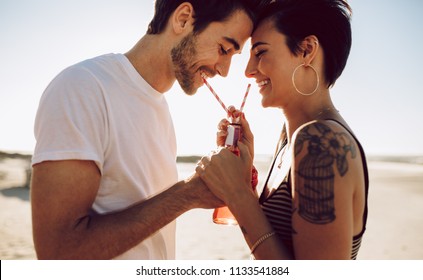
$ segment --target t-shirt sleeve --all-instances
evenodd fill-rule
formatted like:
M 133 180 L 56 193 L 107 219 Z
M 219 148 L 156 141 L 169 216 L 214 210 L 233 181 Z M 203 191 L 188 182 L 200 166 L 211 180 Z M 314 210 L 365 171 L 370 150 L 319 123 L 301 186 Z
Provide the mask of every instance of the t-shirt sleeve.
M 44 161 L 65 160 L 90 160 L 95 161 L 100 171 L 103 171 L 104 154 L 107 147 L 108 135 L 107 131 L 108 123 L 106 111 L 107 111 L 103 88 L 92 73 L 87 69 L 81 66 L 73 66 L 66 69 L 57 76 L 49 85 L 46 89 L 41 98 L 35 121 L 34 132 L 36 140 L 36 145 L 32 161 L 33 165 Z

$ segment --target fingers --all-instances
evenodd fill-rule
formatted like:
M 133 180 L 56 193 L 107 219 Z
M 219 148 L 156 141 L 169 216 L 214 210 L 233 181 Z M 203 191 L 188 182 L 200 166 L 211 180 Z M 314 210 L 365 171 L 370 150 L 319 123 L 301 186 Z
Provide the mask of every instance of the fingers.
M 250 126 L 248 122 L 245 117 L 245 114 L 231 106 L 230 106 L 228 110 L 228 117 L 231 117 L 238 120 L 241 125 L 246 139 L 253 139 L 253 135 L 251 131 Z M 228 120 L 222 120 L 219 124 L 218 128 L 220 129 L 221 125 L 223 130 L 226 130 L 227 126 L 228 126 L 229 122 Z
M 244 144 L 248 146 L 249 152 L 252 158 L 253 156 L 254 158 L 254 136 L 251 130 L 248 122 L 245 117 L 245 114 L 242 114 L 240 119 L 240 123 L 242 128 L 242 137 L 238 143 L 242 142 Z
M 254 137 L 250 128 L 249 122 L 246 120 L 245 115 L 244 113 L 243 113 L 240 119 L 240 123 L 242 127 L 243 131 L 244 138 L 251 140 L 253 139 Z M 251 142 L 253 141 L 249 141 Z
M 204 156 L 197 162 L 195 171 L 198 174 L 202 173 L 211 163 L 212 159 L 211 158 L 215 155 L 219 153 L 222 149 L 223 148 L 219 148 L 215 151 L 211 151 L 208 155 Z
M 196 168 L 195 169 L 196 174 L 201 177 L 201 174 L 202 176 L 204 172 L 204 168 L 200 165 L 197 164 Z
M 235 116 L 236 112 L 239 112 L 239 110 L 238 110 L 232 105 L 228 107 L 228 117 L 237 117 Z
M 235 106 L 230 106 L 228 109 L 228 117 L 232 118 L 234 121 L 238 122 L 242 117 L 243 113 L 239 110 L 234 107 Z
M 222 119 L 218 124 L 218 130 L 226 130 L 228 125 L 231 123 L 226 119 Z
M 224 146 L 226 137 L 227 137 L 227 128 L 229 124 L 229 121 L 226 119 L 222 119 L 219 123 L 217 129 L 218 127 L 218 130 L 216 134 L 216 143 L 218 147 Z
M 188 181 L 190 181 L 190 185 L 194 187 L 189 191 L 192 197 L 193 201 L 198 203 L 196 208 L 201 208 L 208 209 L 225 206 L 225 203 L 221 199 L 214 195 L 212 191 L 208 187 L 198 174 L 194 173 L 196 175 L 189 178 Z
M 198 170 L 205 170 L 206 167 L 210 164 L 210 160 L 209 156 L 203 156 L 197 163 L 196 168 L 196 172 L 198 168 Z
M 240 155 L 241 159 L 245 162 L 246 161 L 252 161 L 252 155 L 250 153 L 249 147 L 243 143 L 242 142 L 238 142 L 238 147 L 240 151 Z
M 227 153 L 232 156 L 232 153 L 226 149 L 224 148 L 219 148 L 215 151 L 211 151 L 208 156 L 203 156 L 197 163 L 195 170 L 198 175 L 202 175 L 205 171 L 211 164 L 213 161 L 216 165 L 220 165 L 222 161 L 226 161 L 223 159 L 229 155 L 225 155 L 225 153 Z

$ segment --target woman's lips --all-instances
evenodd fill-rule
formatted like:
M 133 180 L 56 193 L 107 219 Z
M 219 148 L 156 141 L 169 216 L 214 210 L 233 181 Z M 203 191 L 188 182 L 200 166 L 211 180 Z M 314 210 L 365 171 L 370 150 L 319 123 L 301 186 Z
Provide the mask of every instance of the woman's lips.
M 270 83 L 270 80 L 266 79 L 267 80 L 263 80 L 257 83 L 260 88 L 265 86 Z
M 268 79 L 264 80 L 263 80 L 257 83 L 257 84 L 260 89 L 264 87 L 270 83 L 270 80 Z

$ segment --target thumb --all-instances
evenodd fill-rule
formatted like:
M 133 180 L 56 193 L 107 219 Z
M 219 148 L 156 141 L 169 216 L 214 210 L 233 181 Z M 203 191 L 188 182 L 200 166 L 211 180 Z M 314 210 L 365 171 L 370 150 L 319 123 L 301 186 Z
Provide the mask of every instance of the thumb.
M 246 161 L 251 163 L 252 161 L 252 155 L 251 155 L 247 145 L 246 145 L 240 141 L 238 143 L 238 147 L 240 152 L 240 156 L 243 162 L 247 162 Z
M 247 140 L 251 142 L 253 138 L 253 135 L 248 121 L 246 120 L 244 112 L 241 116 L 240 121 L 243 131 L 244 137 L 248 139 Z

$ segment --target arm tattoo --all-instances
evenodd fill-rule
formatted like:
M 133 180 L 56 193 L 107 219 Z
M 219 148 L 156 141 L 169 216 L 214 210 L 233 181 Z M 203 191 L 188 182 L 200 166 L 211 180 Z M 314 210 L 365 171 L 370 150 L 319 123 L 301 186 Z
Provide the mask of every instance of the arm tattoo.
M 295 146 L 295 157 L 303 150 L 304 143 L 308 143 L 307 154 L 303 157 L 299 163 L 298 173 L 299 179 L 298 189 L 299 199 L 299 207 L 298 211 L 300 216 L 311 223 L 320 224 L 324 224 L 329 223 L 335 220 L 334 193 L 335 166 L 341 177 L 347 173 L 348 169 L 347 153 L 350 152 L 352 158 L 356 158 L 356 151 L 354 143 L 349 134 L 345 133 L 336 133 L 331 128 L 324 124 L 320 123 L 316 123 L 306 127 L 298 134 Z M 312 128 L 313 133 L 309 131 Z

